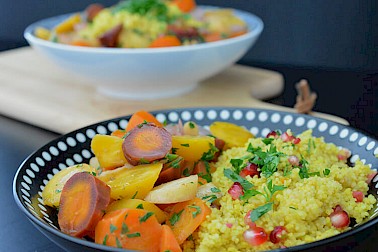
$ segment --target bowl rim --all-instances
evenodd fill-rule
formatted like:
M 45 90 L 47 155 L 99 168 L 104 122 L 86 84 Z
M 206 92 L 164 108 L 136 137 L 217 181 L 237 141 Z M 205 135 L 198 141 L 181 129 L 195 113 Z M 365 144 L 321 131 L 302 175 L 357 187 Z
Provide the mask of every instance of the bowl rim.
M 43 23 L 70 16 L 76 13 L 83 13 L 81 12 L 73 12 L 51 17 L 39 20 L 27 26 L 24 31 L 23 36 L 31 45 L 36 44 L 42 46 L 65 51 L 98 54 L 130 54 L 173 53 L 197 50 L 202 50 L 207 48 L 227 45 L 241 41 L 251 39 L 260 35 L 264 28 L 264 24 L 261 18 L 252 13 L 242 10 L 231 8 L 227 8 L 232 10 L 237 15 L 242 15 L 253 21 L 257 26 L 250 30 L 245 34 L 239 36 L 218 41 L 198 44 L 172 47 L 150 48 L 117 48 L 95 47 L 85 47 L 63 44 L 53 42 L 37 38 L 33 33 L 36 27 L 43 25 Z M 214 9 L 225 8 L 225 7 L 212 6 L 208 5 L 199 5 L 198 8 L 209 9 Z
M 73 135 L 86 129 L 102 124 L 109 123 L 116 120 L 129 119 L 132 114 L 129 114 L 104 120 L 91 124 L 61 135 L 42 146 L 27 156 L 19 166 L 15 174 L 13 181 L 13 196 L 17 205 L 32 223 L 37 225 L 46 231 L 55 234 L 60 238 L 68 240 L 71 242 L 92 248 L 99 249 L 105 251 L 134 251 L 130 250 L 121 249 L 100 244 L 70 236 L 60 231 L 53 228 L 35 216 L 23 206 L 17 192 L 18 187 L 17 182 L 20 172 L 24 166 L 30 159 L 33 156 L 42 149 L 63 138 L 69 135 Z M 308 119 L 313 119 L 315 118 L 323 122 L 327 122 L 337 126 L 355 131 L 360 134 L 378 141 L 375 137 L 359 129 L 354 128 L 350 125 L 346 125 L 326 119 L 304 114 L 299 114 L 294 112 L 271 109 L 256 108 L 250 107 L 245 107 L 237 106 L 239 107 L 221 106 L 213 106 L 209 107 L 200 107 L 174 108 L 154 110 L 148 111 L 154 114 L 163 113 L 167 113 L 171 111 L 180 112 L 187 110 L 203 110 L 208 111 L 213 109 L 217 110 L 221 109 L 234 110 L 240 109 L 246 111 L 279 113 L 287 115 L 297 116 L 301 116 Z M 374 225 L 378 225 L 378 216 L 377 216 L 349 230 L 333 236 L 312 242 L 285 248 L 285 251 L 299 251 L 307 249 L 313 249 L 354 235 Z M 268 250 L 274 252 L 282 251 L 281 249 Z

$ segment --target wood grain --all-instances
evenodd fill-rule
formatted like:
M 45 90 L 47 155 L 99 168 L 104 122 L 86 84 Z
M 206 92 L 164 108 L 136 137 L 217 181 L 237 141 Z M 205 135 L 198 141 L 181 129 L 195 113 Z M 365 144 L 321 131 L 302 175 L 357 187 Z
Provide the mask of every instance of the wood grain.
M 7 116 L 44 128 L 60 133 L 66 133 L 75 129 L 100 121 L 129 114 L 141 109 L 147 110 L 172 109 L 176 108 L 218 106 L 261 108 L 290 111 L 294 112 L 294 109 L 271 104 L 260 101 L 262 99 L 273 97 L 281 93 L 283 89 L 283 77 L 278 73 L 272 71 L 239 65 L 234 65 L 221 73 L 203 82 L 195 90 L 181 96 L 163 99 L 139 101 L 129 100 L 118 100 L 98 94 L 93 86 L 84 79 L 66 72 L 53 64 L 30 48 L 26 47 L 0 53 L 0 113 Z M 335 121 L 344 124 L 349 124 L 346 120 L 331 115 L 313 112 L 313 115 Z

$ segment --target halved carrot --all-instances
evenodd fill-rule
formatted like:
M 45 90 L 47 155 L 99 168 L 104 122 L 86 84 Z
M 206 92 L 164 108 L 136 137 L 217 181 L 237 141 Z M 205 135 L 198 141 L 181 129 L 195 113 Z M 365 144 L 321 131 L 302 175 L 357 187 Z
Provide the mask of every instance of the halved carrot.
M 152 123 L 159 127 L 163 127 L 163 125 L 151 114 L 150 113 L 143 110 L 141 110 L 136 112 L 131 116 L 131 117 L 126 127 L 125 131 L 128 132 L 132 129 L 145 122 Z
M 193 199 L 188 201 L 178 203 L 172 207 L 172 209 L 168 217 L 167 225 L 171 228 L 179 244 L 181 244 L 195 231 L 211 212 L 211 209 L 207 206 L 205 202 L 198 198 Z
M 125 157 L 130 164 L 135 165 L 142 163 L 147 163 L 164 158 L 170 151 L 172 147 L 172 138 L 169 132 L 163 128 L 157 126 L 153 124 L 147 123 L 149 124 L 141 124 L 130 131 L 128 135 L 125 138 L 122 145 L 123 153 Z
M 78 237 L 82 237 L 93 234 L 96 226 L 102 217 L 110 201 L 110 188 L 105 183 L 86 172 L 81 172 L 73 175 L 66 183 L 63 188 L 60 200 L 60 203 L 58 215 L 58 221 L 61 231 L 72 236 Z
M 181 11 L 186 13 L 190 12 L 196 8 L 196 4 L 195 0 L 174 0 L 173 3 L 176 4 Z
M 168 251 L 173 252 L 181 252 L 182 250 L 176 239 L 174 234 L 171 228 L 167 225 L 162 225 L 162 234 L 160 244 L 160 248 L 159 252 L 164 252 Z
M 151 43 L 149 47 L 152 48 L 161 47 L 165 47 L 180 46 L 181 45 L 181 41 L 174 35 L 167 35 L 156 38 L 152 43 Z
M 121 248 L 135 250 L 140 250 L 150 252 L 159 252 L 159 244 L 161 239 L 162 227 L 158 222 L 155 216 L 150 212 L 140 209 L 123 209 L 119 210 L 116 210 L 106 214 L 98 223 L 95 230 L 95 243 Z

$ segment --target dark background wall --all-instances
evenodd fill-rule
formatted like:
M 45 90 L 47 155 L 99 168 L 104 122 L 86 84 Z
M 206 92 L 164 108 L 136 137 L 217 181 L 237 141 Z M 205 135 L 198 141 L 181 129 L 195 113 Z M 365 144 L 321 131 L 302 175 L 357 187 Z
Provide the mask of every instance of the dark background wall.
M 197 0 L 198 4 L 214 5 L 241 9 L 252 12 L 263 19 L 265 26 L 264 31 L 256 44 L 239 63 L 272 69 L 280 72 L 284 75 L 286 83 L 283 95 L 269 101 L 289 106 L 294 104 L 296 94 L 294 84 L 301 78 L 308 78 L 312 87 L 319 95 L 316 110 L 341 116 L 349 120 L 351 125 L 378 136 L 378 102 L 378 1 L 368 0 L 363 1 L 351 0 L 300 0 L 296 1 L 284 0 L 263 1 L 259 0 Z M 89 0 L 44 1 L 32 0 L 24 1 L 0 0 L 0 50 L 9 49 L 27 44 L 22 35 L 23 31 L 28 24 L 40 19 L 64 13 L 83 10 L 87 5 L 93 2 Z M 108 6 L 119 1 L 98 1 Z

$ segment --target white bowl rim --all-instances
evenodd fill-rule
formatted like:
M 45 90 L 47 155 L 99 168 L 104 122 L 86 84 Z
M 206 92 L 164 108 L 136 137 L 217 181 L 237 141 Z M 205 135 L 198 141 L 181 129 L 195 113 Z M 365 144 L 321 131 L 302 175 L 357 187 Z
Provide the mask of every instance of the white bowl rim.
M 151 48 L 116 48 L 94 47 L 85 47 L 56 43 L 38 38 L 33 33 L 36 26 L 46 21 L 50 21 L 62 17 L 71 15 L 78 12 L 69 13 L 51 17 L 40 20 L 28 25 L 24 32 L 24 37 L 31 45 L 36 44 L 42 46 L 60 50 L 93 54 L 140 54 L 163 53 L 174 53 L 187 51 L 202 50 L 210 47 L 214 47 L 226 45 L 256 37 L 261 33 L 264 28 L 264 24 L 261 18 L 249 12 L 232 8 L 226 8 L 232 10 L 237 14 L 241 14 L 252 20 L 257 26 L 250 30 L 245 34 L 232 38 L 212 42 L 190 45 L 173 47 Z M 199 5 L 198 8 L 211 9 L 217 9 L 222 7 Z

